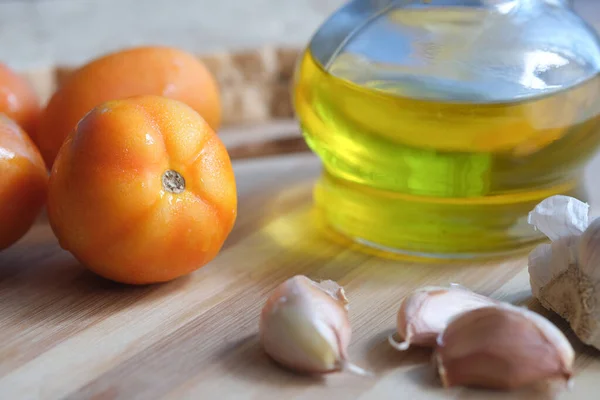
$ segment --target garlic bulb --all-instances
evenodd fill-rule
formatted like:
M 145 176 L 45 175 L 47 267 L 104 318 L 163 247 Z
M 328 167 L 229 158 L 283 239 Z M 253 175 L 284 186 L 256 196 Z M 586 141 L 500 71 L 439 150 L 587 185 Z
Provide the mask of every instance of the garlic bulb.
M 443 331 L 449 320 L 463 312 L 495 304 L 494 300 L 480 295 L 458 285 L 453 285 L 449 288 L 439 287 L 427 287 L 421 288 L 406 296 L 403 300 L 397 315 L 397 334 L 404 340 L 399 343 L 390 335 L 389 340 L 390 344 L 398 350 L 402 351 L 406 350 L 412 345 L 431 347 L 435 346 L 437 336 Z
M 558 328 L 541 316 L 528 310 L 506 304 L 500 304 L 463 313 L 450 322 L 442 334 L 438 337 L 435 358 L 441 379 L 445 387 L 464 386 L 503 390 L 514 389 L 553 379 L 568 381 L 572 375 L 574 352 L 569 342 Z
M 348 303 L 343 288 L 331 281 L 326 281 L 319 284 L 303 276 L 295 276 L 278 286 L 268 299 L 261 313 L 260 324 L 260 341 L 266 353 L 275 361 L 281 365 L 296 371 L 306 373 L 326 373 L 346 370 L 365 375 L 366 372 L 348 361 L 347 350 L 351 337 L 351 329 L 347 309 Z
M 600 247 L 600 221 L 594 220 L 590 225 L 589 209 L 588 205 L 573 198 L 562 196 L 555 196 L 545 200 L 530 213 L 529 222 L 551 239 L 553 243 L 539 245 L 529 256 L 529 270 L 532 292 L 544 307 L 557 313 L 567 320 L 581 341 L 600 349 L 600 307 L 596 305 L 600 300 L 600 294 L 596 293 L 595 288 L 600 280 L 600 260 L 595 260 L 597 251 Z

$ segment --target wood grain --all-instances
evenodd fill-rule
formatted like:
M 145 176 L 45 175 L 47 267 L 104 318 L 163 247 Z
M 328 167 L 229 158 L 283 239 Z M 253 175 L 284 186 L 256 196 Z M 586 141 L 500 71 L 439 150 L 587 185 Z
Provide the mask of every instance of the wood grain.
M 301 133 L 300 127 L 298 122 L 294 120 L 275 120 L 267 124 L 253 125 L 239 125 L 231 127 L 226 127 L 219 132 L 219 136 L 227 148 L 230 156 L 232 160 L 263 157 L 273 155 L 280 155 L 310 151 Z
M 443 390 L 429 364 L 430 353 L 419 349 L 400 354 L 392 350 L 385 340 L 394 329 L 396 311 L 402 296 L 418 286 L 456 282 L 493 297 L 529 306 L 547 316 L 565 330 L 577 351 L 575 387 L 561 395 L 561 400 L 594 398 L 599 387 L 600 354 L 577 341 L 559 318 L 544 311 L 531 297 L 525 259 L 520 258 L 465 264 L 422 264 L 377 258 L 346 245 L 320 225 L 317 212 L 312 208 L 311 189 L 320 172 L 319 161 L 311 153 L 240 160 L 235 162 L 239 193 L 239 219 L 222 252 L 213 262 L 189 276 L 167 284 L 141 287 L 131 287 L 108 282 L 86 271 L 69 254 L 61 250 L 48 225 L 42 220 L 16 245 L 0 254 L 0 399 L 282 399 L 332 399 L 472 399 L 545 398 L 538 393 L 519 392 L 510 394 L 460 389 Z M 375 371 L 375 378 L 362 378 L 346 374 L 331 375 L 321 379 L 298 376 L 274 366 L 263 354 L 257 341 L 258 315 L 263 302 L 274 287 L 295 274 L 305 274 L 314 279 L 335 279 L 346 288 L 351 303 L 350 314 L 354 332 L 350 355 L 357 364 Z

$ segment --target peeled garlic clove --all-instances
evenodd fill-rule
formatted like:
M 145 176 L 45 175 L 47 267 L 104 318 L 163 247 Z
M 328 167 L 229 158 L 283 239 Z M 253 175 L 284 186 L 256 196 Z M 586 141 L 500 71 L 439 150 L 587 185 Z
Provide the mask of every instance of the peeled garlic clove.
M 550 240 L 554 241 L 566 236 L 577 235 L 581 235 L 585 230 L 589 224 L 589 205 L 577 199 L 568 196 L 556 195 L 548 198 L 539 203 L 530 213 L 528 219 L 529 224 L 533 226 L 547 236 Z
M 495 304 L 496 302 L 489 298 L 475 293 L 458 285 L 453 285 L 449 288 L 441 287 L 424 287 L 413 292 L 404 298 L 397 315 L 397 334 L 404 340 L 399 343 L 390 335 L 389 340 L 390 344 L 399 351 L 407 350 L 412 345 L 431 347 L 435 346 L 437 337 L 444 329 L 449 321 L 457 315 L 463 312 Z
M 359 373 L 366 373 L 348 361 L 347 350 L 351 337 L 351 329 L 346 307 L 348 303 L 342 288 L 333 282 L 325 282 L 322 286 L 304 276 L 295 276 L 277 287 L 266 303 L 261 313 L 260 324 L 260 339 L 265 352 L 276 362 L 290 369 L 305 373 L 326 373 L 340 371 L 345 369 Z
M 571 378 L 574 359 L 574 352 L 569 342 L 559 329 L 540 315 L 525 309 L 503 304 L 470 311 L 459 316 L 450 322 L 442 334 L 438 337 L 435 358 L 441 379 L 445 387 L 463 386 L 505 390 L 528 386 L 545 381 L 556 379 L 567 381 Z

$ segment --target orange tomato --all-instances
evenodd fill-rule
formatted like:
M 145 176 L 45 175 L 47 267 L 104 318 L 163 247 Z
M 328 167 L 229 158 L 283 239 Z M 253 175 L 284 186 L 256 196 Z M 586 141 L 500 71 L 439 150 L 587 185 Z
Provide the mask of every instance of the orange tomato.
M 81 118 L 90 110 L 103 102 L 143 95 L 159 95 L 184 102 L 197 111 L 215 131 L 219 128 L 221 116 L 220 94 L 216 81 L 204 64 L 193 56 L 180 50 L 164 47 L 141 47 L 109 54 L 93 61 L 73 72 L 51 98 L 41 117 L 39 130 L 34 139 L 50 168 L 65 138 Z
M 41 109 L 37 96 L 30 84 L 25 79 L 18 75 L 6 66 L 0 63 L 0 113 L 2 113 L 19 124 L 30 136 L 34 136 L 40 115 Z
M 51 225 L 63 248 L 69 251 L 89 269 L 106 278 L 123 283 L 142 284 L 168 281 L 196 270 L 214 258 L 233 227 L 237 212 L 237 199 L 235 179 L 228 153 L 219 138 L 210 127 L 193 109 L 178 101 L 156 96 L 143 96 L 103 103 L 86 115 L 67 138 L 58 155 L 51 173 L 48 202 L 48 212 Z
M 41 156 L 31 140 L 16 123 L 0 113 L 0 246 L 0 250 L 7 248 L 18 240 L 31 228 L 45 201 L 48 178 L 48 174 Z

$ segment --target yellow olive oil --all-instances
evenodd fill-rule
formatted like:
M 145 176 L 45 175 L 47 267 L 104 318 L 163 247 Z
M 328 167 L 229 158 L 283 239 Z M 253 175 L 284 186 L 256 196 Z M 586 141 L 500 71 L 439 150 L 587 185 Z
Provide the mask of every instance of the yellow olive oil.
M 324 172 L 315 189 L 316 202 L 326 223 L 341 234 L 368 245 L 396 252 L 443 257 L 468 257 L 484 253 L 501 253 L 532 244 L 541 238 L 527 223 L 527 213 L 541 200 L 554 194 L 569 194 L 581 198 L 579 186 L 583 166 L 600 145 L 600 77 L 594 74 L 574 85 L 536 95 L 496 98 L 494 94 L 466 99 L 429 95 L 426 87 L 411 87 L 409 82 L 377 78 L 385 75 L 385 65 L 370 77 L 355 79 L 353 74 L 362 74 L 367 67 L 353 54 L 341 54 L 328 66 L 321 65 L 308 49 L 300 63 L 296 76 L 295 108 L 307 141 L 323 162 Z

